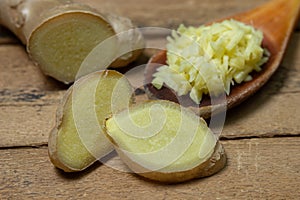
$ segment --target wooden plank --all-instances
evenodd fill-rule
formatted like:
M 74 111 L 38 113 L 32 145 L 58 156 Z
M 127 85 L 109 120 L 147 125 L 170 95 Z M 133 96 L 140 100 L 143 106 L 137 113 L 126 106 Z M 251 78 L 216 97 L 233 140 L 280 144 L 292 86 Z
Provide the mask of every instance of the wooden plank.
M 42 106 L 38 105 L 33 106 L 0 106 L 0 122 L 1 126 L 0 131 L 1 138 L 0 147 L 25 146 L 33 146 L 47 144 L 48 140 L 49 133 L 55 122 L 56 105 L 44 105 Z
M 50 78 L 43 75 L 38 68 L 30 60 L 27 55 L 23 46 L 17 45 L 0 45 L 0 108 L 1 112 L 0 125 L 0 130 L 2 137 L 0 143 L 0 147 L 32 145 L 41 144 L 46 144 L 48 136 L 44 133 L 48 132 L 50 127 L 48 123 L 42 123 L 41 120 L 54 123 L 54 119 L 53 114 L 64 92 L 68 87 Z M 265 87 L 253 97 L 235 109 L 229 112 L 222 136 L 223 138 L 257 137 L 277 135 L 299 135 L 299 109 L 297 109 L 297 102 L 299 98 L 300 66 L 300 33 L 295 33 L 292 38 L 287 50 L 285 58 L 282 65 Z M 151 46 L 161 44 L 165 35 L 159 33 L 155 33 L 148 32 L 147 41 Z M 153 50 L 147 50 L 141 61 L 134 63 L 137 65 L 147 62 L 148 57 L 152 55 Z M 20 113 L 27 118 L 30 123 L 23 120 L 19 117 Z M 29 119 L 36 119 L 36 116 L 42 116 L 37 123 Z M 135 6 L 142 6 L 145 10 L 148 0 L 143 4 L 138 4 Z M 257 122 L 257 128 L 249 125 Z M 202 5 L 207 5 L 207 1 L 203 1 Z M 252 3 L 245 3 L 245 5 L 252 6 Z M 238 3 L 238 1 L 234 1 L 232 5 Z M 129 2 L 133 6 L 133 0 Z M 184 4 L 179 2 L 177 6 Z M 216 0 L 213 4 L 218 4 Z M 125 6 L 128 6 L 123 4 L 119 7 Z M 259 3 L 256 0 L 254 4 Z M 144 96 L 139 99 L 145 99 Z M 14 123 L 19 125 L 15 127 Z
M 31 90 L 60 90 L 66 88 L 66 86 L 53 79 L 43 75 L 39 68 L 33 64 L 33 63 L 29 58 L 26 52 L 24 47 L 20 45 L 0 45 L 0 71 L 1 69 L 0 78 L 0 90 L 23 89 L 25 90 L 29 88 Z
M 0 61 L 0 120 L 0 135 L 1 133 L 0 147 L 19 146 L 29 146 L 47 143 L 48 138 L 47 134 L 55 120 L 54 114 L 57 106 L 67 87 L 51 79 L 46 77 L 31 63 L 22 47 L 16 46 L 8 46 L 4 48 L 0 47 Z M 300 96 L 299 88 L 300 76 L 300 34 L 296 33 L 293 37 L 291 41 L 284 60 L 281 66 L 269 82 L 258 93 L 238 107 L 229 112 L 226 120 L 226 124 L 223 130 L 222 137 L 227 138 L 254 137 L 262 137 L 276 135 L 299 135 L 300 125 L 300 111 L 297 106 Z M 155 38 L 149 42 L 158 43 L 159 40 Z M 140 96 L 139 99 L 143 101 L 146 97 Z M 25 120 L 19 116 L 25 117 Z
M 50 78 L 43 75 L 27 56 L 25 49 L 11 33 L 0 27 L 0 160 L 0 199 L 44 199 L 48 198 L 77 199 L 178 199 L 299 199 L 300 195 L 298 188 L 300 182 L 299 137 L 293 137 L 300 135 L 300 111 L 297 106 L 300 98 L 300 39 L 299 28 L 293 36 L 281 67 L 263 89 L 241 105 L 227 113 L 226 123 L 223 132 L 222 137 L 228 157 L 228 165 L 223 171 L 211 177 L 182 184 L 172 185 L 163 185 L 143 180 L 134 175 L 118 171 L 98 163 L 82 173 L 66 174 L 54 168 L 50 163 L 47 152 L 47 147 L 48 134 L 55 121 L 55 111 L 62 96 L 68 87 Z M 77 1 L 92 3 L 96 7 L 129 17 L 140 27 L 151 26 L 170 28 L 175 28 L 181 23 L 192 25 L 197 25 L 249 9 L 268 1 L 264 0 L 246 1 L 234 0 L 227 2 L 225 7 L 223 1 L 217 0 L 166 0 L 162 1 L 154 0 L 129 0 L 125 2 L 121 0 L 86 0 Z M 158 32 L 147 32 L 146 38 L 149 44 L 161 45 L 165 34 Z M 144 64 L 155 50 L 147 49 L 143 56 L 135 65 Z M 255 137 L 271 137 L 275 136 L 292 136 L 289 137 L 249 139 Z M 144 100 L 145 96 L 140 94 L 138 101 Z M 125 166 L 117 164 L 121 168 Z M 28 148 L 32 146 L 37 148 Z
M 26 106 L 24 105 L 30 106 L 34 106 L 38 105 L 40 106 L 55 105 L 59 104 L 59 103 L 63 96 L 65 92 L 65 90 L 57 91 L 42 91 L 33 89 L 31 90 L 20 89 L 18 90 L 13 90 L 3 89 L 5 90 L 0 90 L 0 105 L 1 107 L 6 106 Z
M 189 0 L 185 1 L 179 0 L 143 0 L 143 2 L 136 0 L 127 0 L 126 3 L 121 0 L 113 0 L 109 1 L 103 0 L 75 0 L 78 2 L 84 2 L 99 10 L 108 11 L 131 18 L 139 27 L 147 27 L 152 26 L 170 28 L 176 28 L 179 24 L 183 23 L 191 25 L 198 25 L 206 23 L 215 19 L 226 17 L 255 7 L 263 3 L 269 1 L 267 0 L 244 1 L 234 0 L 226 2 L 226 6 L 224 6 L 224 2 L 219 0 Z
M 55 169 L 49 161 L 46 148 L 4 149 L 0 150 L 0 166 L 1 170 L 0 183 L 0 199 L 30 199 L 34 198 L 39 199 L 51 198 L 74 199 L 82 198 L 89 199 L 153 199 L 298 199 L 300 195 L 298 188 L 300 180 L 300 163 L 299 156 L 300 138 L 251 139 L 227 141 L 223 141 L 224 146 L 228 156 L 228 163 L 226 168 L 219 173 L 211 177 L 180 184 L 172 185 L 164 185 L 144 180 L 134 175 L 116 170 L 104 165 L 97 164 L 82 173 L 77 173 L 67 174 Z
M 228 111 L 226 121 L 221 137 L 224 138 L 255 137 L 270 137 L 274 136 L 295 135 L 293 136 L 300 135 L 300 110 L 298 106 L 300 96 L 299 92 L 295 93 L 291 93 L 272 95 L 264 95 L 262 90 L 260 94 L 256 95 L 232 110 Z
M 267 2 L 267 0 L 260 0 L 243 2 L 238 0 L 231 0 L 230 2 L 226 2 L 226 7 L 223 2 L 218 0 L 190 0 L 186 1 L 176 0 L 166 0 L 162 1 L 156 0 L 143 0 L 142 4 L 139 0 L 127 0 L 125 4 L 123 0 L 113 0 L 109 1 L 103 0 L 75 0 L 76 2 L 85 3 L 97 9 L 129 17 L 136 24 L 140 27 L 153 27 L 176 28 L 179 24 L 184 23 L 190 25 L 198 25 L 224 17 L 253 8 Z M 7 34 L 7 31 L 0 27 L 0 44 L 15 43 L 19 41 L 11 34 Z
M 144 0 L 142 3 L 138 0 L 127 0 L 125 4 L 123 0 L 113 0 L 109 1 L 103 0 L 75 0 L 75 2 L 86 3 L 94 8 L 105 12 L 109 12 L 128 17 L 139 27 L 153 27 L 176 28 L 179 24 L 184 23 L 184 24 L 197 26 L 213 20 L 221 18 L 254 8 L 268 1 L 269 0 L 260 0 L 243 2 L 238 0 L 231 0 L 230 2 L 226 2 L 226 7 L 223 2 L 218 0 L 190 0 L 186 1 L 176 0 L 166 0 L 162 1 L 156 0 Z M 20 44 L 19 40 L 11 33 L 4 28 L 0 26 L 0 44 Z M 300 26 L 298 22 L 298 31 Z
M 284 59 L 281 65 L 266 85 L 255 95 L 239 106 L 228 112 L 226 123 L 222 136 L 226 138 L 235 138 L 239 136 L 244 137 L 270 137 L 276 135 L 299 135 L 300 126 L 299 121 L 300 109 L 298 108 L 298 104 L 300 97 L 300 42 L 300 38 L 298 34 L 294 34 L 287 49 Z
M 261 94 L 256 95 L 236 108 L 228 112 L 225 125 L 223 129 L 221 137 L 226 138 L 262 137 L 281 136 L 286 136 L 290 135 L 295 136 L 300 135 L 300 109 L 298 109 L 298 104 L 300 97 L 300 93 L 287 93 L 268 96 Z M 25 146 L 32 146 L 46 144 L 48 140 L 48 135 L 55 122 L 55 112 L 62 95 L 46 99 L 36 99 L 25 102 L 17 102 L 10 104 L 0 105 L 0 132 L 1 138 L 0 143 L 0 147 Z M 145 96 L 138 96 L 139 101 L 145 101 Z M 282 106 L 284 101 L 288 106 Z
M 299 93 L 295 92 L 300 89 L 297 84 L 297 80 L 293 74 L 298 74 L 293 70 L 289 71 L 283 66 L 271 81 L 256 95 L 234 110 L 229 112 L 226 125 L 223 131 L 222 137 L 227 138 L 272 136 L 273 135 L 299 135 L 299 109 L 297 109 L 297 104 L 299 97 Z M 47 143 L 48 133 L 51 127 L 48 123 L 53 124 L 55 119 L 54 115 L 56 107 L 64 92 L 45 92 L 37 90 L 15 90 L 7 90 L 2 91 L 0 101 L 2 106 L 0 107 L 2 117 L 0 122 L 2 139 L 0 143 L 2 147 L 7 146 L 18 146 L 42 144 Z M 286 78 L 283 72 L 287 73 L 295 81 L 285 81 L 289 86 L 275 84 L 278 80 L 277 75 L 282 78 Z M 28 121 L 26 124 L 21 116 L 27 116 Z M 30 119 L 36 119 L 36 116 L 43 116 L 36 122 Z M 285 107 L 281 106 L 284 102 L 290 106 Z M 297 66 L 288 64 L 284 66 L 291 67 Z M 248 124 L 256 124 L 255 128 Z M 18 126 L 13 125 L 18 123 Z M 46 122 L 43 123 L 44 118 Z
M 2 45 L 0 48 L 0 90 L 21 88 L 33 90 L 31 89 L 55 91 L 65 89 L 68 87 L 57 81 L 42 74 L 38 67 L 33 64 L 26 53 L 24 47 L 15 45 Z M 272 79 L 272 84 L 269 84 L 269 88 L 270 92 L 278 92 L 279 89 L 283 92 L 290 92 L 299 90 L 300 70 L 299 64 L 300 56 L 300 33 L 295 33 L 292 37 L 281 67 Z M 160 44 L 165 41 L 165 35 L 156 37 L 149 35 L 147 37 L 149 46 L 164 46 Z M 145 51 L 145 55 L 137 62 L 130 65 L 133 67 L 146 63 L 149 58 L 153 53 L 153 50 L 149 49 Z

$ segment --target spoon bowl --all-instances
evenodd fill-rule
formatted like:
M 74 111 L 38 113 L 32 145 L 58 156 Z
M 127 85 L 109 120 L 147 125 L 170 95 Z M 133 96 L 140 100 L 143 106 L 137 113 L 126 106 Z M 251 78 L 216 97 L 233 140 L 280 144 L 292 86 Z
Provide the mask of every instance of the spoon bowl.
M 227 106 L 227 110 L 239 104 L 255 93 L 258 90 L 266 83 L 279 66 L 282 59 L 289 40 L 299 16 L 300 4 L 300 0 L 272 0 L 252 10 L 222 19 L 215 21 L 218 22 L 228 19 L 234 19 L 249 25 L 263 32 L 264 36 L 262 44 L 263 47 L 268 49 L 271 54 L 267 63 L 263 65 L 261 72 L 251 74 L 253 78 L 251 81 L 241 83 L 231 87 L 231 92 L 226 98 Z M 173 91 L 165 86 L 159 90 L 154 87 L 151 83 L 153 79 L 153 75 L 159 67 L 166 64 L 166 50 L 163 50 L 154 55 L 149 61 L 146 67 L 145 74 L 145 88 L 147 93 L 150 98 L 159 99 L 164 99 L 180 103 L 175 91 Z M 181 98 L 185 100 L 180 102 L 184 106 L 190 107 L 200 115 L 205 118 L 209 118 L 211 116 L 212 112 L 217 113 L 218 108 L 223 107 L 220 105 L 212 105 L 209 97 L 204 97 L 200 104 L 201 105 L 196 105 L 187 95 Z

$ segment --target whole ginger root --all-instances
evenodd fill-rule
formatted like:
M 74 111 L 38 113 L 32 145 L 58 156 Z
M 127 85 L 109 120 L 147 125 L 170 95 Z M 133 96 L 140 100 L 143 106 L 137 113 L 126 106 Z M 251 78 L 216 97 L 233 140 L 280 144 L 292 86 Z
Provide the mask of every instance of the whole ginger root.
M 86 5 L 75 3 L 69 0 L 0 0 L 0 24 L 11 30 L 27 47 L 27 51 L 32 59 L 39 65 L 43 73 L 67 84 L 73 82 L 78 78 L 89 73 L 107 68 L 109 66 L 104 66 L 100 64 L 97 66 L 90 66 L 78 75 L 79 68 L 86 57 L 97 45 L 109 38 L 110 38 L 98 52 L 103 59 L 110 58 L 112 59 L 110 67 L 122 67 L 127 65 L 138 57 L 144 47 L 144 42 L 143 37 L 139 30 L 133 25 L 129 19 L 115 15 L 102 13 Z

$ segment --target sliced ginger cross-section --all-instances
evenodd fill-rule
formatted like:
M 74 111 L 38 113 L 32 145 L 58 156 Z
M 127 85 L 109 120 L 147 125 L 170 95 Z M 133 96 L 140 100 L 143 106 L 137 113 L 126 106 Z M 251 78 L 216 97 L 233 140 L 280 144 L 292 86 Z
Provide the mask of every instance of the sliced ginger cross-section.
M 56 125 L 51 132 L 48 144 L 49 148 L 49 155 L 52 162 L 55 166 L 67 172 L 80 171 L 86 168 L 109 153 L 113 150 L 113 146 L 103 133 L 105 119 L 113 113 L 125 108 L 132 102 L 132 88 L 125 76 L 115 71 L 105 70 L 88 75 L 78 80 L 67 92 L 63 101 L 57 113 L 57 121 Z
M 106 121 L 106 133 L 110 139 L 115 145 L 116 150 L 121 158 L 128 166 L 132 171 L 146 178 L 162 182 L 170 182 L 168 183 L 180 182 L 201 177 L 209 176 L 219 171 L 225 166 L 226 160 L 224 149 L 207 126 L 206 122 L 192 112 L 184 108 L 177 104 L 167 101 L 150 101 L 130 108 L 129 110 L 125 110 L 113 116 Z

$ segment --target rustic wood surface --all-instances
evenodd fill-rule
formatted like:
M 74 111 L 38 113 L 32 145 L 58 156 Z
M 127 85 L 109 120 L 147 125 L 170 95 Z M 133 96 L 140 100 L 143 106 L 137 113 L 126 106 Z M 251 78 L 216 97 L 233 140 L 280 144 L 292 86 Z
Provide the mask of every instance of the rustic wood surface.
M 34 198 L 38 199 L 51 198 L 76 199 L 78 198 L 93 199 L 211 199 L 297 199 L 300 194 L 298 188 L 300 179 L 299 174 L 299 152 L 300 138 L 289 138 L 249 139 L 222 141 L 225 147 L 228 155 L 228 163 L 226 168 L 219 173 L 211 177 L 199 180 L 190 181 L 183 184 L 169 185 L 164 185 L 143 180 L 132 174 L 119 171 L 98 163 L 83 173 L 71 174 L 67 174 L 53 168 L 48 158 L 46 147 L 36 148 L 20 148 L 2 149 L 0 156 L 1 177 L 0 182 L 0 199 L 8 198 L 15 199 Z
M 182 184 L 172 185 L 163 185 L 141 179 L 131 174 L 118 171 L 99 163 L 81 173 L 75 174 L 66 174 L 54 168 L 48 159 L 47 150 L 47 143 L 49 131 L 54 124 L 56 108 L 68 86 L 59 83 L 51 78 L 44 76 L 28 57 L 22 44 L 8 31 L 0 26 L 0 199 L 38 199 L 53 198 L 73 199 L 77 198 L 98 199 L 249 199 L 299 199 L 300 169 L 300 109 L 298 105 L 300 98 L 300 33 L 298 28 L 293 34 L 281 66 L 268 83 L 255 95 L 239 106 L 228 112 L 221 138 L 228 156 L 228 163 L 226 168 L 215 176 Z M 99 9 L 111 10 L 117 13 L 131 18 L 139 27 L 154 26 L 169 28 L 175 28 L 181 23 L 197 25 L 246 10 L 268 1 L 266 0 L 241 1 L 237 0 L 226 1 L 216 0 L 189 0 L 185 1 L 175 0 L 145 0 L 141 1 L 133 0 L 124 1 L 120 0 L 90 0 L 86 2 Z M 165 35 L 154 33 L 148 33 L 147 43 L 159 45 L 163 44 Z M 145 63 L 153 51 L 147 50 L 137 64 Z M 140 99 L 146 98 L 141 95 Z

